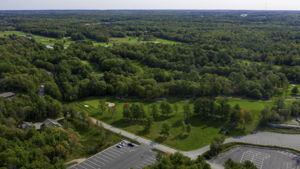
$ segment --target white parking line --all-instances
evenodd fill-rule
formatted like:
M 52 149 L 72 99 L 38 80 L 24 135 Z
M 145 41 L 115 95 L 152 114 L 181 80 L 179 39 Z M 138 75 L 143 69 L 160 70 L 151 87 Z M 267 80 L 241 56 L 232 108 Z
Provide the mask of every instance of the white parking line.
M 108 161 L 104 159 L 97 156 L 93 157 L 98 160 L 97 161 L 105 165 L 104 161 L 105 162 L 109 162 Z M 102 163 L 102 161 L 103 161 L 103 162 Z
M 75 166 L 70 169 L 81 169 L 78 165 L 77 167 L 77 163 Z M 84 169 L 84 168 L 83 167 L 83 169 Z
M 117 156 L 120 156 L 126 152 L 118 151 L 111 151 L 108 153 L 111 153 Z
M 116 149 L 117 151 L 122 152 L 128 152 L 129 151 L 128 148 L 124 147 L 122 148 Z
M 89 159 L 91 160 L 87 161 L 93 164 L 97 166 L 95 167 L 103 166 L 101 164 L 99 164 L 101 165 L 97 164 L 97 160 L 95 163 L 93 160 L 94 159 Z
M 114 156 L 118 156 L 117 157 L 121 155 L 121 154 L 115 152 L 109 151 L 111 152 L 108 152 L 106 153 Z
M 115 156 L 110 154 L 106 152 L 106 153 L 101 154 L 108 157 L 110 157 L 112 159 L 116 158 L 115 157 Z
M 98 167 L 98 165 L 94 163 L 89 160 L 89 161 L 86 162 L 87 165 L 92 166 L 92 167 L 97 169 Z
M 155 161 L 153 157 L 151 157 L 146 159 L 145 159 L 136 165 L 136 168 L 144 168 L 146 166 L 153 164 L 156 160 Z
M 99 157 L 100 159 L 103 158 L 107 160 L 110 161 L 113 159 L 106 156 L 102 155 L 101 154 L 101 158 L 100 156 L 96 156 Z
M 253 162 L 256 166 L 258 169 L 262 169 L 265 158 L 266 159 L 270 158 L 270 155 L 268 154 L 263 153 L 256 151 L 249 151 L 251 150 L 247 151 L 242 154 L 242 158 L 241 158 L 240 162 L 249 161 Z
M 89 169 L 82 166 L 78 166 L 79 169 Z
M 111 152 L 120 153 L 124 153 L 124 152 L 117 149 L 111 149 Z
M 81 165 L 83 165 L 89 168 L 89 167 L 93 168 L 97 169 L 96 168 L 86 163 L 81 163 Z M 85 167 L 84 166 L 84 168 L 85 168 Z
M 99 166 L 106 165 L 104 163 L 99 160 L 98 161 L 96 157 L 93 158 L 88 161 L 90 161 L 97 164 L 97 166 L 101 165 Z M 99 163 L 100 163 L 100 164 L 99 165 Z

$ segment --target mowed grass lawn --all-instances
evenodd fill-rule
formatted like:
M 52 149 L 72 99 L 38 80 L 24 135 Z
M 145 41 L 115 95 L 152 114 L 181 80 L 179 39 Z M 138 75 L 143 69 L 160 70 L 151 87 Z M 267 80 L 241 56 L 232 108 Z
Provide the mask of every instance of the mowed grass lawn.
M 297 89 L 300 90 L 300 84 L 289 84 L 287 91 L 285 92 L 285 96 L 294 96 L 296 95 L 291 94 L 293 93 L 291 92 L 294 87 L 295 87 L 299 88 Z M 296 96 L 298 96 L 299 96 L 299 94 L 298 92 Z
M 124 43 L 131 44 L 135 44 L 150 43 L 154 43 L 158 44 L 158 43 L 170 45 L 180 44 L 180 42 L 173 41 L 159 38 L 156 38 L 152 40 L 146 41 L 139 40 L 139 39 L 140 38 L 136 37 L 128 36 L 130 37 L 117 38 L 111 37 L 113 38 L 109 38 L 109 42 L 108 43 L 98 42 L 94 42 L 93 41 L 94 45 L 107 46 L 112 46 L 114 44 L 120 44 Z
M 31 36 L 37 41 L 45 45 L 48 45 L 53 46 L 55 42 L 57 42 L 59 39 L 46 37 L 37 35 L 34 35 L 32 34 L 19 31 L 3 31 L 1 32 L 0 30 L 0 37 L 2 37 L 10 35 L 25 36 L 25 35 L 27 36 Z M 62 40 L 68 41 L 65 39 L 60 39 Z
M 254 130 L 258 127 L 261 117 L 260 113 L 267 105 L 272 106 L 273 104 L 274 103 L 270 100 L 266 101 L 255 100 L 251 100 L 238 98 L 229 98 L 229 103 L 232 107 L 236 105 L 237 104 L 243 109 L 247 110 L 252 113 L 253 121 L 251 125 L 246 126 L 246 131 L 249 132 L 253 131 Z
M 180 150 L 187 151 L 193 150 L 208 145 L 212 140 L 214 138 L 222 135 L 219 133 L 221 128 L 226 127 L 223 122 L 219 121 L 212 121 L 202 120 L 199 118 L 195 117 L 191 119 L 192 129 L 190 135 L 182 138 L 182 130 L 180 122 L 183 118 L 183 106 L 187 102 L 184 100 L 176 99 L 172 98 L 167 100 L 172 106 L 174 109 L 174 104 L 177 104 L 178 111 L 173 113 L 169 118 L 161 118 L 153 123 L 150 132 L 146 133 L 144 131 L 144 125 L 141 123 L 133 122 L 129 122 L 122 119 L 123 104 L 126 103 L 132 104 L 135 103 L 143 104 L 146 111 L 149 115 L 150 109 L 150 105 L 155 104 L 155 103 L 159 105 L 160 102 L 127 102 L 114 99 L 110 98 L 91 98 L 80 101 L 71 103 L 70 105 L 74 106 L 78 111 L 85 112 L 96 118 L 108 123 L 116 127 L 121 128 L 128 131 L 149 139 L 156 141 L 175 148 Z M 259 114 L 266 104 L 272 104 L 272 102 L 256 101 L 246 100 L 235 98 L 230 98 L 229 103 L 234 106 L 235 104 L 239 104 L 242 108 L 248 110 L 253 114 L 254 120 L 251 125 L 246 126 L 246 130 L 248 133 L 253 130 L 255 130 L 259 122 L 260 116 Z M 114 117 L 109 113 L 107 112 L 102 115 L 99 114 L 98 108 L 99 100 L 111 102 L 116 104 L 116 113 Z M 171 128 L 170 135 L 166 140 L 161 140 L 160 133 L 163 123 L 167 123 Z M 237 135 L 237 131 L 232 134 Z M 85 107 L 85 105 L 89 105 L 89 107 Z M 189 105 L 193 108 L 192 104 Z
M 101 42 L 97 42 L 93 40 L 89 40 L 96 46 L 102 46 L 109 47 L 114 45 L 112 44 L 117 44 L 126 43 L 131 44 L 150 43 L 158 43 L 165 44 L 169 45 L 180 44 L 180 42 L 177 42 L 163 39 L 157 38 L 153 40 L 149 41 L 142 41 L 137 37 L 125 37 L 123 38 L 109 38 L 109 42 L 107 43 Z M 34 38 L 34 39 L 43 44 L 52 46 L 57 42 L 63 42 L 65 47 L 67 47 L 76 41 L 72 41 L 70 37 L 67 37 L 59 39 L 46 37 L 23 32 L 21 31 L 0 31 L 0 37 L 9 36 L 7 35 L 30 36 Z

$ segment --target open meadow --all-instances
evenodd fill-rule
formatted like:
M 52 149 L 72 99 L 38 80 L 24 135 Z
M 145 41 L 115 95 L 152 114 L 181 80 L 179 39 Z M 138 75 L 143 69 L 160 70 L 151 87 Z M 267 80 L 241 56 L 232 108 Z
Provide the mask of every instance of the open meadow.
M 105 122 L 133 133 L 167 145 L 184 151 L 193 150 L 208 145 L 216 136 L 221 136 L 220 131 L 222 128 L 227 127 L 222 121 L 211 121 L 203 120 L 197 117 L 193 117 L 191 121 L 191 134 L 182 137 L 182 128 L 180 124 L 181 120 L 184 118 L 183 111 L 183 106 L 189 101 L 186 100 L 171 98 L 167 100 L 173 108 L 173 114 L 168 118 L 162 117 L 158 120 L 153 122 L 153 124 L 149 132 L 145 132 L 143 122 L 130 122 L 123 119 L 122 111 L 125 103 L 133 104 L 134 103 L 143 104 L 143 105 L 149 117 L 150 107 L 153 104 L 159 104 L 159 101 L 147 102 L 123 101 L 111 98 L 89 98 L 84 100 L 71 103 L 72 106 L 81 112 L 85 112 L 94 117 Z M 246 126 L 246 132 L 242 133 L 239 131 L 233 131 L 230 136 L 250 133 L 258 127 L 260 118 L 260 112 L 264 107 L 266 105 L 270 105 L 273 103 L 269 101 L 254 101 L 236 98 L 229 98 L 229 104 L 233 106 L 239 104 L 241 108 L 250 111 L 253 116 L 253 122 Z M 115 103 L 116 108 L 116 112 L 114 116 L 108 112 L 101 114 L 98 109 L 99 100 L 100 101 Z M 163 123 L 167 123 L 171 127 L 170 131 L 170 135 L 166 140 L 160 138 L 160 133 Z M 176 112 L 174 109 L 176 103 L 178 109 Z M 190 107 L 192 108 L 194 104 L 189 103 Z

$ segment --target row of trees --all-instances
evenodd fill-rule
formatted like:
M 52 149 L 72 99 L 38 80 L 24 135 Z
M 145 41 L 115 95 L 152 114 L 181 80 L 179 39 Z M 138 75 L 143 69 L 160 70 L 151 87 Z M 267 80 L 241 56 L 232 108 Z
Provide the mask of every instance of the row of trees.
M 205 159 L 201 156 L 199 156 L 196 160 L 192 160 L 189 158 L 179 153 L 175 153 L 170 155 L 167 155 L 165 156 L 159 153 L 158 154 L 156 158 L 158 162 L 153 165 L 147 166 L 146 169 L 196 169 L 194 168 L 201 169 L 211 169 L 210 165 L 206 163 Z
M 124 104 L 123 107 L 123 118 L 129 120 L 145 120 L 147 116 L 155 120 L 158 120 L 160 116 L 168 117 L 173 113 L 173 109 L 169 102 L 164 101 L 159 104 L 159 109 L 157 105 L 158 104 L 152 104 L 150 107 L 148 115 L 147 114 L 142 104 Z
M 226 99 L 220 99 L 217 101 L 212 99 L 206 98 L 200 98 L 195 100 L 192 105 L 188 103 L 183 104 L 182 107 L 178 107 L 178 104 L 176 103 L 172 105 L 168 102 L 164 101 L 158 104 L 156 103 L 150 105 L 147 112 L 142 104 L 124 104 L 122 113 L 123 115 L 123 119 L 128 120 L 134 122 L 143 122 L 144 126 L 145 126 L 144 131 L 149 131 L 153 123 L 158 120 L 168 118 L 173 114 L 178 112 L 183 114 L 183 118 L 178 124 L 182 129 L 182 136 L 188 136 L 191 132 L 192 127 L 191 123 L 193 118 L 198 118 L 202 120 L 217 121 L 222 121 L 226 124 L 232 128 L 236 128 L 245 129 L 247 125 L 253 121 L 253 116 L 249 111 L 241 109 L 239 105 L 231 106 Z M 160 133 L 163 138 L 167 138 L 170 133 L 170 127 L 167 123 L 163 123 Z
M 194 114 L 203 119 L 206 119 L 221 120 L 229 124 L 233 127 L 240 127 L 244 129 L 245 129 L 245 126 L 253 121 L 253 118 L 251 112 L 241 109 L 239 105 L 235 105 L 234 107 L 231 107 L 227 101 L 222 99 L 217 101 L 211 99 L 205 98 L 200 98 L 195 101 L 194 106 Z

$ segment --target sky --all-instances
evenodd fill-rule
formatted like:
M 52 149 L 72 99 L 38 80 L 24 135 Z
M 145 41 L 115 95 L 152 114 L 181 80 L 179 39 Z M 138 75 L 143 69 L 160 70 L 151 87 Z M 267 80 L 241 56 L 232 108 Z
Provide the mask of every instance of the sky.
M 40 9 L 38 10 L 49 9 L 103 9 L 101 10 L 110 9 L 224 9 L 247 10 L 300 10 L 300 0 L 0 0 L 0 10 L 33 10 Z

